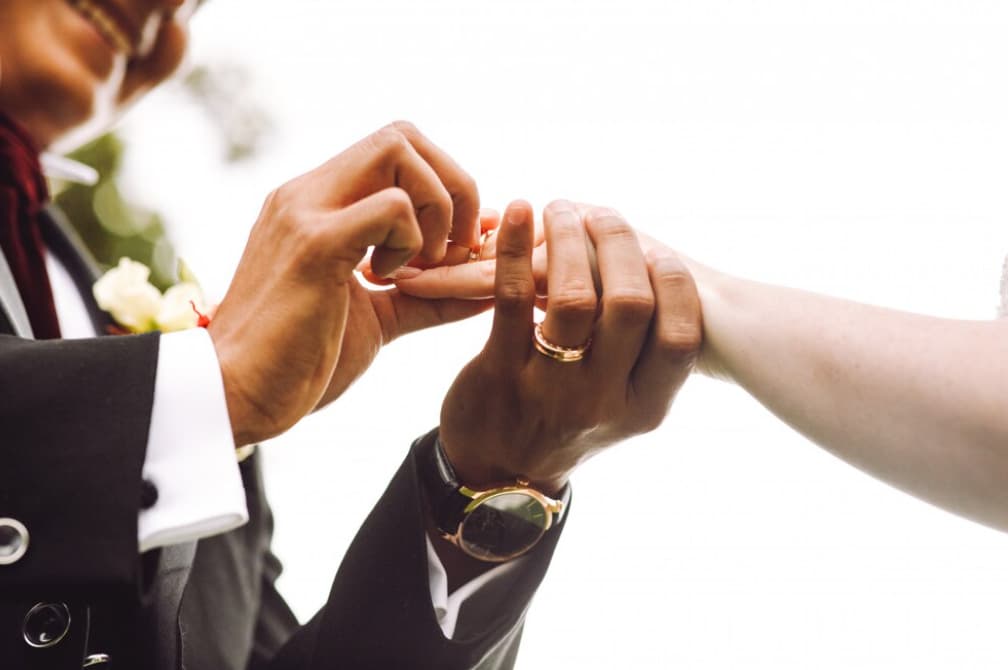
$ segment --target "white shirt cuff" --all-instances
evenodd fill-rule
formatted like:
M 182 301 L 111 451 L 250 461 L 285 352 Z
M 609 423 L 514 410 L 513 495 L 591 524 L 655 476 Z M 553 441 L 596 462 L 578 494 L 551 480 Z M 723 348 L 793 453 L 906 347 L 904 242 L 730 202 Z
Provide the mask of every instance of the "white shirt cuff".
M 209 334 L 202 327 L 161 335 L 148 443 L 142 474 L 157 490 L 157 501 L 152 507 L 139 512 L 138 540 L 141 553 L 155 548 L 192 541 L 231 530 L 246 523 L 248 519 L 245 493 L 238 465 L 218 360 Z
M 486 618 L 488 621 L 499 612 L 489 602 L 486 607 L 480 607 L 478 592 L 492 582 L 505 576 L 518 568 L 526 557 L 522 557 L 499 565 L 482 574 L 460 587 L 449 596 L 447 589 L 447 574 L 438 556 L 429 535 L 426 539 L 428 559 L 429 581 L 432 605 L 438 622 L 446 639 L 452 639 L 455 633 L 461 608 L 467 601 L 472 600 L 467 609 L 466 627 L 471 630 L 480 628 L 479 621 L 470 619 Z

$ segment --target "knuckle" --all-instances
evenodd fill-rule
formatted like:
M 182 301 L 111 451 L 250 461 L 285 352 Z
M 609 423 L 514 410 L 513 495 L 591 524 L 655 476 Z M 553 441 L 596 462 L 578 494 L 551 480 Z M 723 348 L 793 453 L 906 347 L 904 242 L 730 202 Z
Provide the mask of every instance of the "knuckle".
M 577 212 L 570 208 L 557 208 L 553 209 L 547 209 L 547 215 L 544 219 L 544 225 L 547 230 L 551 230 L 553 234 L 567 236 L 582 236 L 584 228 L 583 222 Z
M 664 421 L 666 416 L 664 412 L 653 412 L 645 412 L 635 423 L 631 428 L 633 433 L 639 435 L 652 432 L 660 428 Z
M 528 279 L 515 277 L 500 280 L 499 284 L 495 290 L 495 299 L 498 309 L 502 308 L 509 309 L 523 307 L 532 303 L 534 299 L 534 286 Z
M 559 291 L 549 297 L 549 307 L 550 311 L 566 317 L 580 317 L 593 318 L 597 310 L 598 300 L 593 288 L 578 281 L 571 281 Z
M 384 204 L 388 215 L 396 219 L 403 218 L 411 218 L 415 215 L 412 201 L 409 195 L 404 189 L 397 187 L 392 187 L 385 190 L 384 195 Z
M 663 358 L 686 365 L 692 365 L 699 353 L 703 340 L 701 324 L 697 321 L 683 322 L 663 326 L 659 328 L 656 339 L 656 346 Z
M 299 225 L 293 226 L 285 235 L 295 252 L 298 266 L 307 271 L 312 271 L 320 265 L 325 265 L 333 254 L 332 246 L 325 237 L 323 226 L 311 225 L 303 220 Z
M 692 279 L 687 269 L 680 259 L 674 253 L 668 252 L 658 252 L 652 251 L 648 260 L 658 277 L 668 281 L 675 282 L 688 280 L 692 284 Z
M 268 195 L 264 203 L 262 219 L 271 227 L 276 227 L 282 230 L 296 232 L 303 224 L 303 214 L 299 211 L 297 206 L 298 200 L 295 193 L 296 188 L 289 183 L 277 188 Z
M 296 188 L 293 182 L 288 182 L 278 187 L 267 196 L 267 205 L 274 211 L 281 211 L 289 207 L 291 203 L 295 201 L 294 192 Z
M 276 202 L 278 197 L 278 193 L 281 187 L 278 187 L 268 193 L 264 200 L 262 208 L 264 212 L 273 210 L 272 209 L 276 206 Z
M 559 241 L 579 241 L 584 239 L 584 227 L 580 219 L 575 212 L 568 210 L 560 210 L 545 223 L 551 237 Z
M 438 227 L 447 230 L 451 228 L 451 220 L 454 210 L 455 205 L 453 199 L 446 189 L 437 189 L 429 206 L 437 215 L 435 219 L 439 225 Z
M 492 282 L 496 275 L 496 264 L 492 262 L 482 262 L 474 264 L 479 274 L 480 278 L 484 281 L 490 281 Z
M 458 192 L 455 197 L 460 200 L 470 200 L 475 199 L 478 203 L 478 186 L 475 178 L 467 173 L 463 173 L 458 179 Z
M 614 218 L 622 220 L 623 218 L 615 209 L 603 206 L 590 206 L 585 215 L 588 220 L 597 220 Z
M 561 212 L 567 211 L 572 213 L 576 211 L 574 204 L 570 201 L 565 199 L 556 199 L 547 204 L 544 211 L 554 214 Z
M 400 119 L 388 124 L 387 128 L 392 129 L 405 138 L 411 138 L 421 135 L 419 129 L 410 121 Z
M 649 321 L 654 314 L 655 306 L 654 294 L 650 290 L 628 289 L 611 290 L 603 296 L 603 310 L 608 312 L 619 321 L 636 323 Z
M 475 217 L 478 216 L 480 198 L 477 183 L 473 177 L 467 173 L 462 173 L 458 180 L 451 196 L 451 199 L 456 209 L 464 211 L 468 215 Z
M 691 274 L 677 259 L 671 259 L 671 262 L 663 260 L 655 265 L 655 270 L 657 282 L 659 286 L 659 290 L 677 292 L 690 292 L 695 293 L 696 290 L 695 283 Z
M 586 216 L 586 225 L 596 238 L 621 239 L 631 239 L 636 240 L 636 234 L 628 222 L 614 210 L 607 208 L 592 208 Z
M 392 124 L 384 127 L 372 134 L 369 138 L 369 143 L 372 149 L 379 155 L 386 158 L 395 157 L 399 155 L 409 146 L 409 142 L 406 136 Z

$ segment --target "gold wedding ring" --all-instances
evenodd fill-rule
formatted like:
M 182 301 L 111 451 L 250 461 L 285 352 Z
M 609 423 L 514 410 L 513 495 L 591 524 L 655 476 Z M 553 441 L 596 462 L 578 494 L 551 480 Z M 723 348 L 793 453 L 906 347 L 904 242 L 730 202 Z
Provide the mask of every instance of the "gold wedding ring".
M 564 363 L 576 362 L 582 360 L 592 343 L 591 337 L 583 344 L 577 347 L 565 347 L 552 343 L 544 336 L 542 328 L 542 323 L 536 323 L 534 330 L 533 341 L 536 349 L 539 353 L 551 359 Z
M 480 237 L 478 246 L 469 250 L 468 262 L 470 263 L 483 260 L 483 253 L 488 240 L 496 233 L 496 229 L 492 229 L 483 233 Z
M 483 260 L 483 254 L 487 244 L 491 237 L 497 232 L 497 228 L 493 228 L 483 233 L 480 238 L 479 246 L 477 256 L 477 260 Z

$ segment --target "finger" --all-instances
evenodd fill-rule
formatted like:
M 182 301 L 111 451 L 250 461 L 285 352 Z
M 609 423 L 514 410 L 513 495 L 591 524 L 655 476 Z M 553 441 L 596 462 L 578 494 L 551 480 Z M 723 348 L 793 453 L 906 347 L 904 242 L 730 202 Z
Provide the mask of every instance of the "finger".
M 475 248 L 480 260 L 492 259 L 496 257 L 496 242 L 495 238 L 500 224 L 500 215 L 496 210 L 485 208 L 480 210 L 480 228 L 481 234 L 478 243 Z
M 407 138 L 419 155 L 432 167 L 449 194 L 453 207 L 449 237 L 454 243 L 471 248 L 477 244 L 480 233 L 479 222 L 480 202 L 478 190 L 475 180 L 467 173 L 449 156 L 421 133 L 413 124 L 401 121 L 391 124 Z
M 424 270 L 408 266 L 399 269 L 387 279 L 377 277 L 370 268 L 369 260 L 362 262 L 358 268 L 367 280 L 378 285 L 396 284 L 404 294 L 430 299 L 451 298 L 471 300 L 492 298 L 494 294 L 494 285 L 496 270 L 496 259 L 491 259 L 469 263 L 438 267 Z M 536 296 L 547 297 L 548 291 L 546 245 L 540 245 L 533 248 L 532 265 Z
M 481 233 L 486 233 L 490 231 L 495 230 L 500 226 L 501 216 L 497 210 L 490 208 L 481 208 L 479 213 L 480 229 Z
M 703 333 L 701 305 L 693 278 L 681 260 L 670 250 L 665 247 L 648 252 L 646 257 L 655 298 L 656 308 L 653 324 L 646 343 L 632 375 L 632 386 L 637 402 L 647 403 L 657 422 L 666 414 L 675 394 L 691 372 L 702 342 Z
M 530 204 L 519 201 L 510 205 L 504 215 L 499 233 L 497 266 L 495 286 L 495 309 L 493 326 L 486 350 L 492 355 L 492 361 L 504 369 L 517 369 L 526 362 L 531 345 L 533 328 L 532 315 L 535 298 L 535 289 L 531 269 L 534 217 Z
M 585 225 L 596 252 L 602 287 L 601 312 L 593 343 L 592 365 L 608 378 L 614 374 L 621 379 L 628 380 L 648 333 L 655 307 L 655 300 L 646 262 L 632 227 L 614 210 L 606 208 L 593 208 L 586 213 Z
M 398 161 L 395 184 L 407 192 L 411 198 L 419 226 L 423 236 L 423 243 L 417 259 L 420 263 L 432 264 L 441 262 L 446 255 L 451 232 L 453 213 L 453 205 L 451 196 L 436 171 L 412 146 L 403 146 Z
M 494 293 L 497 235 L 501 220 L 501 214 L 494 209 L 485 208 L 480 210 L 480 223 L 483 243 L 478 253 L 481 260 L 470 263 L 470 250 L 450 245 L 445 258 L 438 267 L 422 270 L 411 267 L 404 267 L 394 273 L 389 280 L 382 279 L 373 274 L 367 260 L 358 268 L 368 281 L 381 285 L 394 281 L 403 293 L 417 297 L 431 299 L 452 298 L 470 300 L 492 298 Z M 539 237 L 533 256 L 533 268 L 538 295 L 546 295 L 546 261 L 545 246 L 541 245 L 542 227 L 537 225 L 536 233 Z
M 402 132 L 391 126 L 376 132 L 297 180 L 306 191 L 323 195 L 322 205 L 341 209 L 388 187 L 400 187 L 410 196 L 423 237 L 423 243 L 417 261 L 422 264 L 435 264 L 444 257 L 452 224 L 453 206 L 451 196 L 434 169 L 416 150 Z
M 402 292 L 412 296 L 430 299 L 444 298 L 475 299 L 492 298 L 494 294 L 496 267 L 497 260 L 489 260 L 450 266 L 443 266 L 427 270 L 414 272 L 415 268 L 403 268 L 391 277 Z
M 536 246 L 533 252 L 533 258 L 532 262 L 533 270 L 533 275 L 535 279 L 537 296 L 546 298 L 548 295 L 548 257 L 546 245 L 544 243 Z
M 591 336 L 598 304 L 598 297 L 594 287 L 587 249 L 589 242 L 582 220 L 571 203 L 564 201 L 556 201 L 547 207 L 544 214 L 544 224 L 548 262 L 547 276 L 550 289 L 548 307 L 543 324 L 543 334 L 550 342 L 563 347 L 575 347 L 583 345 Z
M 453 242 L 449 242 L 445 256 L 438 264 L 438 266 L 452 266 L 464 264 L 470 262 L 473 253 L 473 249 Z
M 480 245 L 485 242 L 492 245 L 493 234 L 500 223 L 500 215 L 495 210 L 483 209 L 480 213 L 480 227 L 483 232 L 474 248 L 453 241 L 449 241 L 444 258 L 439 261 L 437 267 L 459 265 L 472 262 L 475 254 L 480 258 L 485 258 Z M 478 296 L 471 297 L 492 297 L 492 290 L 493 286 L 492 275 L 486 292 Z M 426 264 L 415 259 L 409 265 L 424 269 Z M 430 296 L 433 297 L 453 297 L 450 293 L 443 296 Z M 468 297 L 470 296 L 455 296 L 459 297 Z
M 322 245 L 322 252 L 329 251 L 332 255 L 338 278 L 349 277 L 369 247 L 374 246 L 370 264 L 373 272 L 379 276 L 387 276 L 410 260 L 418 251 L 423 241 L 410 196 L 402 189 L 393 187 L 380 191 L 336 212 L 330 221 L 323 226 L 318 239 L 312 239 L 310 243 Z
M 479 255 L 481 260 L 496 258 L 496 231 L 500 222 L 500 214 L 494 210 L 486 208 L 481 210 L 480 219 L 482 235 Z M 544 244 L 544 233 L 542 223 L 537 221 L 535 225 L 534 244 L 537 248 Z M 543 270 L 545 275 L 545 261 L 544 259 Z
M 385 344 L 402 335 L 468 318 L 489 310 L 494 304 L 493 300 L 461 300 L 449 299 L 431 300 L 421 299 L 406 295 L 396 289 L 389 291 L 381 291 L 371 294 L 377 310 L 386 310 L 380 316 L 380 321 L 393 325 L 385 334 Z

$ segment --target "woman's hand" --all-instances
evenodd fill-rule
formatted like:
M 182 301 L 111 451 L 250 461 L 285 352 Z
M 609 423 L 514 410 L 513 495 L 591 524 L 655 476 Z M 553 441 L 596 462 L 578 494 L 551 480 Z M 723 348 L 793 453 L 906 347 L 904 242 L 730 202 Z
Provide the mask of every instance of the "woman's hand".
M 428 269 L 404 268 L 391 278 L 404 294 L 433 299 L 451 298 L 477 300 L 487 299 L 493 297 L 496 262 L 496 236 L 490 235 L 484 237 L 485 242 L 478 252 L 478 260 L 467 263 L 463 260 L 449 263 L 442 263 Z M 537 295 L 543 305 L 548 295 L 547 248 L 542 226 L 536 225 L 532 263 Z M 667 249 L 666 245 L 639 231 L 635 231 L 642 251 L 646 254 L 653 249 Z M 480 212 L 484 231 L 495 229 L 500 217 L 493 210 L 485 209 Z M 593 248 L 590 244 L 588 250 L 594 285 L 599 290 L 599 275 Z M 581 216 L 585 216 L 595 207 L 581 203 L 574 203 L 575 208 Z M 372 278 L 365 270 L 365 277 Z

